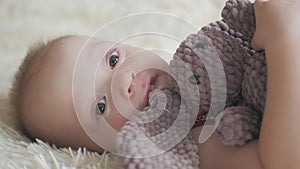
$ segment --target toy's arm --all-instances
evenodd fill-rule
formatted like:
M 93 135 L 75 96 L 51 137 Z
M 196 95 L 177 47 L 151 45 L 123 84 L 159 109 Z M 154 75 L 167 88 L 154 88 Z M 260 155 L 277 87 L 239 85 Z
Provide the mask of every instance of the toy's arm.
M 238 106 L 232 106 L 234 107 L 229 107 L 224 110 L 222 116 L 222 117 L 216 131 L 224 145 L 237 145 L 241 146 L 247 143 L 248 142 L 258 138 L 258 136 L 260 128 L 261 119 L 260 114 L 255 112 L 249 108 L 248 107 Z
M 124 125 L 118 136 L 117 149 L 119 155 L 124 156 L 121 169 L 129 169 L 133 168 L 138 169 L 151 168 L 155 169 L 166 168 L 189 168 L 191 169 L 198 168 L 198 164 L 199 158 L 196 144 L 192 137 L 189 133 L 191 125 L 189 109 L 185 103 L 179 104 L 181 103 L 180 96 L 172 90 L 166 89 L 157 89 L 150 93 L 149 104 L 150 104 L 148 108 L 138 114 Z

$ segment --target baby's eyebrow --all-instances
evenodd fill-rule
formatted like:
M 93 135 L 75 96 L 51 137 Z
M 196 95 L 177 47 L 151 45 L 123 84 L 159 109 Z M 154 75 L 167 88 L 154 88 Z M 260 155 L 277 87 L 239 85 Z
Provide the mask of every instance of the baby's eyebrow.
M 93 43 L 89 46 L 88 47 L 88 53 L 86 53 L 90 56 L 95 57 L 98 59 L 96 60 L 100 62 L 100 63 L 97 68 L 98 69 L 104 69 L 105 67 L 103 60 L 104 62 L 106 58 L 106 53 L 110 51 L 112 48 L 109 44 L 109 46 L 100 47 L 102 52 L 103 52 L 101 56 L 99 52 L 99 46 L 104 42 L 95 42 Z

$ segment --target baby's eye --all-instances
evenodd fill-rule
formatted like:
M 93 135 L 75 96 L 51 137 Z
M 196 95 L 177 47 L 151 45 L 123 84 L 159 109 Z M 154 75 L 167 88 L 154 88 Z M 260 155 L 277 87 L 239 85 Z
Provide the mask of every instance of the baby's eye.
M 99 118 L 103 113 L 104 115 L 106 104 L 106 100 L 107 99 L 103 98 L 101 99 L 97 102 L 96 111 L 96 117 Z
M 111 69 L 113 69 L 118 62 L 119 60 L 119 55 L 117 51 L 115 51 L 111 53 L 109 57 L 109 64 Z

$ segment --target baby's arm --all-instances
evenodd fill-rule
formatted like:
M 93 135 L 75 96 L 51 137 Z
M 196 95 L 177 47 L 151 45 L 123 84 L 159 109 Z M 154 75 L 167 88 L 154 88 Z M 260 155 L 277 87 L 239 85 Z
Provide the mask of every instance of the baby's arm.
M 257 31 L 253 40 L 253 44 L 257 49 L 264 48 L 266 52 L 268 70 L 267 89 L 265 108 L 260 137 L 258 142 L 259 152 L 263 166 L 268 169 L 285 168 L 299 168 L 300 150 L 300 111 L 299 107 L 300 95 L 300 45 L 300 34 L 299 30 L 300 22 L 300 0 L 271 0 L 267 2 L 260 1 L 255 2 L 255 12 L 257 20 Z
M 300 95 L 300 46 L 300 35 L 299 31 L 300 21 L 300 4 L 299 0 L 272 0 L 265 2 L 262 0 L 255 0 L 255 9 L 257 28 L 252 44 L 257 49 L 265 49 L 268 67 L 268 77 L 265 109 L 260 136 L 259 140 L 250 142 L 241 147 L 231 147 L 222 145 L 215 134 L 208 140 L 199 146 L 200 158 L 200 164 L 203 169 L 215 169 L 219 168 L 226 169 L 238 169 L 242 168 L 257 169 L 266 169 L 299 168 L 300 150 L 300 111 L 299 107 Z

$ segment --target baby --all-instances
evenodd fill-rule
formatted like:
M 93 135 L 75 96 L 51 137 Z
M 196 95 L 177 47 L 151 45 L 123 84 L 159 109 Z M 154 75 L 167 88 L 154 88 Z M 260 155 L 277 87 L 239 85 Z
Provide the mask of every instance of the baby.
M 11 97 L 18 109 L 25 132 L 32 138 L 41 138 L 58 146 L 70 146 L 74 148 L 84 146 L 93 151 L 102 152 L 102 148 L 92 141 L 82 127 L 80 119 L 85 119 L 87 127 L 99 133 L 103 132 L 102 127 L 104 121 L 117 131 L 121 128 L 128 119 L 147 106 L 149 90 L 163 86 L 171 86 L 171 80 L 166 72 L 168 64 L 151 52 L 126 45 L 92 39 L 86 44 L 88 37 L 78 36 L 66 36 L 51 41 L 45 44 L 39 44 L 30 49 L 16 76 L 12 90 Z M 257 25 L 257 29 L 252 45 L 257 49 L 265 49 L 268 65 L 268 80 L 266 104 L 261 130 L 260 139 L 249 143 L 242 147 L 228 147 L 223 145 L 215 135 L 199 146 L 200 168 L 259 168 L 263 169 L 284 168 L 297 168 L 300 155 L 300 135 L 298 129 L 299 114 L 297 101 L 300 97 L 300 93 L 296 92 L 300 83 L 299 75 L 295 77 L 293 72 L 299 72 L 300 59 L 296 56 L 300 51 L 295 45 L 300 43 L 300 36 L 294 26 L 300 24 L 299 2 L 274 0 L 269 2 L 259 0 L 255 1 L 255 10 Z M 92 86 L 84 79 L 94 79 Z M 288 111 L 282 119 L 280 112 Z M 74 75 L 78 81 L 72 81 Z M 193 130 L 198 132 L 202 127 Z M 124 114 L 124 112 L 132 112 L 132 114 Z
M 51 143 L 61 146 L 69 146 L 76 148 L 83 146 L 91 150 L 102 152 L 101 148 L 94 143 L 83 130 L 78 119 L 73 101 L 74 97 L 80 104 L 78 109 L 85 109 L 82 119 L 88 119 L 89 125 L 100 128 L 99 121 L 104 120 L 113 128 L 118 131 L 132 114 L 125 115 L 119 112 L 120 108 L 124 112 L 137 112 L 142 110 L 148 105 L 148 95 L 151 83 L 156 88 L 163 85 L 172 85 L 165 71 L 168 65 L 165 61 L 151 52 L 130 46 L 103 41 L 95 39 L 90 39 L 88 44 L 82 48 L 89 38 L 82 36 L 66 36 L 51 41 L 46 44 L 41 43 L 34 46 L 29 51 L 16 76 L 16 80 L 12 90 L 12 94 L 21 116 L 25 131 L 32 138 L 41 138 Z M 84 71 L 79 72 L 77 76 L 91 77 L 95 79 L 94 86 L 90 86 L 85 79 L 75 84 L 80 90 L 72 93 L 72 80 L 75 69 Z M 76 64 L 76 60 L 80 52 L 80 64 Z M 91 67 L 99 68 L 98 70 L 90 73 Z

